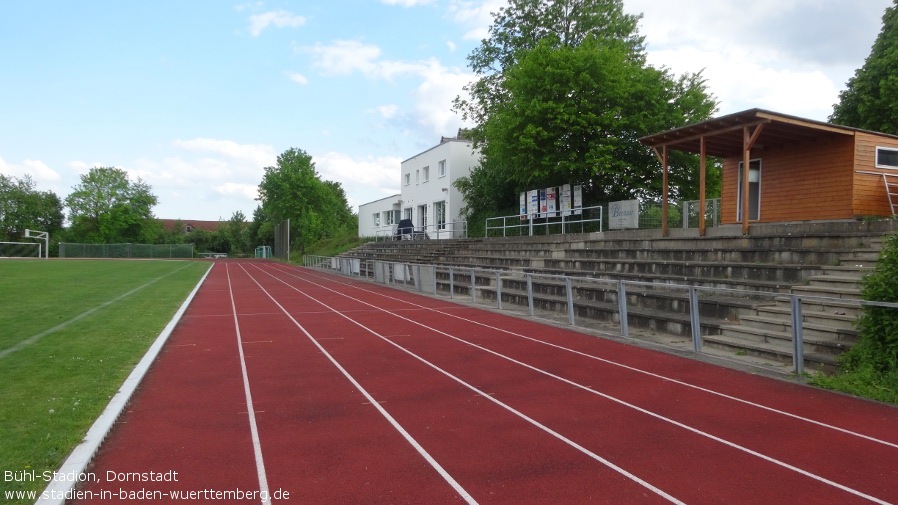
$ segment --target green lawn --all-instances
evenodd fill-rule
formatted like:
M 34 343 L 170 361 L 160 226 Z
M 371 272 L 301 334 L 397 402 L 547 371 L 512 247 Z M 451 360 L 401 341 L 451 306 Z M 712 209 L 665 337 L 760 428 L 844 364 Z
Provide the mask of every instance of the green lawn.
M 6 490 L 43 490 L 47 482 L 16 482 L 6 473 L 32 470 L 38 473 L 55 470 L 84 435 L 147 349 L 166 325 L 208 268 L 210 263 L 192 261 L 0 260 L 0 504 L 33 502 L 29 500 L 7 500 Z

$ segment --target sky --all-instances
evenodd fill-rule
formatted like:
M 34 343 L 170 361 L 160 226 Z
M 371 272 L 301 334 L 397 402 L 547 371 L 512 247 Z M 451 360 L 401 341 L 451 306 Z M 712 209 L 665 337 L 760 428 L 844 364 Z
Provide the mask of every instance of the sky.
M 160 201 L 153 211 L 158 218 L 206 220 L 228 219 L 238 210 L 251 219 L 265 167 L 274 166 L 278 155 L 293 147 L 310 154 L 322 179 L 341 183 L 352 207 L 400 192 L 400 162 L 438 144 L 442 136 L 454 136 L 465 123 L 452 110 L 452 101 L 473 78 L 466 58 L 487 34 L 493 16 L 506 2 L 501 0 L 268 0 L 246 3 L 206 0 L 0 0 L 0 173 L 21 178 L 29 173 L 40 191 L 52 191 L 64 199 L 92 167 L 118 167 L 149 184 Z M 702 71 L 722 115 L 756 107 L 825 122 L 846 83 L 863 64 L 880 29 L 882 14 L 894 0 L 623 0 L 626 12 L 643 15 L 638 31 L 645 36 L 649 63 L 677 75 Z

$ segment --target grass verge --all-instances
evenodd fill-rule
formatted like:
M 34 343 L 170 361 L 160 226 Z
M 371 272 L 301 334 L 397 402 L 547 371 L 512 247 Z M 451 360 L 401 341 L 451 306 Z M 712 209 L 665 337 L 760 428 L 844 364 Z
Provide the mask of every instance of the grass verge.
M 42 491 L 48 482 L 42 478 L 43 472 L 56 470 L 72 449 L 78 443 L 209 266 L 205 262 L 175 261 L 10 261 L 0 261 L 0 323 L 0 354 L 45 331 L 43 336 L 0 357 L 0 477 L 0 499 L 4 503 L 30 503 L 34 500 L 7 499 L 7 491 Z M 37 474 L 37 480 L 15 479 L 23 472 Z

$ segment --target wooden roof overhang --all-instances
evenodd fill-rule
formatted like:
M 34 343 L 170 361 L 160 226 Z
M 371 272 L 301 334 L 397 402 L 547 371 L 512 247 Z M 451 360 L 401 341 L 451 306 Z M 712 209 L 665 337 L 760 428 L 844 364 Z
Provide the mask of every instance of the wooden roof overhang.
M 661 161 L 663 168 L 663 201 L 662 206 L 663 234 L 667 236 L 668 151 L 671 149 L 700 155 L 700 207 L 704 208 L 706 156 L 725 157 L 743 156 L 745 167 L 749 164 L 752 150 L 783 148 L 809 143 L 821 142 L 844 136 L 854 136 L 856 129 L 785 115 L 760 109 L 751 109 L 641 138 L 640 143 L 652 148 Z M 748 198 L 743 200 L 743 233 L 748 233 Z M 745 169 L 743 179 L 743 194 L 748 194 L 748 179 L 749 171 Z M 704 213 L 700 213 L 699 229 L 702 236 L 705 232 Z

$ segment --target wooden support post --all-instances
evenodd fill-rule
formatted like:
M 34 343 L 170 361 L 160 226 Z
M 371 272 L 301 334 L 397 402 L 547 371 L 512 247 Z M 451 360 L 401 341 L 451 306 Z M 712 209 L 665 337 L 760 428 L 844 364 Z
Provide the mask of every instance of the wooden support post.
M 743 128 L 743 165 L 742 192 L 742 234 L 747 236 L 749 227 L 749 204 L 750 166 L 751 150 L 758 139 L 765 125 L 766 124 L 762 123 L 756 125 L 753 133 L 748 125 Z
M 668 223 L 668 147 L 663 145 L 662 160 L 663 169 L 662 208 L 662 236 L 666 238 L 669 234 Z
M 705 216 L 706 196 L 706 141 L 703 135 L 700 140 L 700 174 L 699 217 L 699 232 L 700 236 L 705 236 L 706 228 Z
M 742 173 L 743 177 L 741 182 L 742 188 L 741 194 L 742 198 L 741 207 L 742 205 L 742 234 L 747 236 L 749 228 L 749 187 L 750 181 L 749 177 L 750 169 L 750 131 L 748 126 L 743 128 L 743 169 Z

